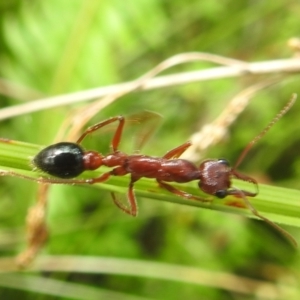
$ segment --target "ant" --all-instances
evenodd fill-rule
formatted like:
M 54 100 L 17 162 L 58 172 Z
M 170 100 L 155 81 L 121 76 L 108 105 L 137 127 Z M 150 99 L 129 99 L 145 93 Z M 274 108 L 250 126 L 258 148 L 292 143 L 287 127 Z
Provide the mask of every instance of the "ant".
M 253 145 L 267 133 L 270 129 L 291 107 L 298 96 L 294 93 L 290 100 L 268 125 L 248 144 L 232 168 L 226 159 L 209 159 L 202 162 L 199 167 L 187 160 L 178 158 L 192 145 L 189 141 L 171 150 L 161 157 L 157 157 L 138 154 L 129 155 L 118 150 L 126 118 L 119 116 L 113 117 L 89 127 L 79 138 L 75 143 L 69 142 L 62 142 L 51 145 L 40 151 L 32 160 L 33 165 L 43 172 L 58 178 L 43 178 L 35 179 L 24 175 L 10 174 L 44 183 L 65 184 L 92 184 L 104 182 L 112 176 L 123 176 L 130 173 L 129 189 L 127 193 L 129 208 L 118 201 L 112 192 L 113 202 L 124 212 L 133 216 L 137 216 L 137 205 L 134 190 L 134 183 L 143 177 L 156 179 L 159 186 L 178 196 L 188 199 L 207 202 L 212 200 L 199 197 L 173 187 L 169 182 L 184 183 L 197 180 L 200 190 L 209 195 L 221 198 L 231 195 L 242 199 L 253 215 L 263 220 L 283 234 L 295 245 L 297 244 L 293 237 L 277 225 L 259 213 L 250 202 L 247 197 L 255 197 L 258 193 L 258 184 L 256 180 L 240 173 L 236 170 Z M 112 153 L 105 155 L 95 151 L 86 151 L 82 148 L 81 144 L 85 137 L 105 126 L 118 121 L 118 125 L 111 142 Z M 87 170 L 95 170 L 104 165 L 113 169 L 98 177 L 86 179 L 72 179 Z M 231 187 L 232 177 L 253 184 L 256 189 L 255 193 Z

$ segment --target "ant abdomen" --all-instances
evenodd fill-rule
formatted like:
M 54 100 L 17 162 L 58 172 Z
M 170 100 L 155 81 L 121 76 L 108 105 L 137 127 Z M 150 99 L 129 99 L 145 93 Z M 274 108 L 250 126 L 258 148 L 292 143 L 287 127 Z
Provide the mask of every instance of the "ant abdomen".
M 33 163 L 36 167 L 44 172 L 59 178 L 63 178 L 65 179 L 69 178 L 73 178 L 81 174 L 84 170 L 84 163 L 83 159 L 84 151 L 78 144 L 69 142 L 61 142 L 47 147 L 40 151 L 33 159 Z

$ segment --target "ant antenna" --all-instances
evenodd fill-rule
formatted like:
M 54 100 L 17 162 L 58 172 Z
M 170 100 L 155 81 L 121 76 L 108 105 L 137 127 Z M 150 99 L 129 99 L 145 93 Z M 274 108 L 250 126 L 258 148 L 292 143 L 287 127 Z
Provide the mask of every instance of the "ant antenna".
M 297 94 L 295 92 L 291 97 L 287 104 L 284 107 L 273 119 L 254 139 L 247 145 L 239 157 L 233 168 L 234 169 L 236 169 L 238 167 L 254 144 L 258 142 L 271 128 L 276 123 L 280 120 L 282 116 L 286 114 L 294 104 L 297 98 Z
M 237 190 L 239 196 L 241 197 L 248 208 L 253 214 L 254 215 L 263 220 L 272 227 L 279 232 L 288 240 L 297 248 L 298 245 L 296 241 L 291 234 L 290 234 L 282 228 L 259 213 L 250 202 L 247 198 L 243 192 L 243 191 L 236 189 L 236 192 Z

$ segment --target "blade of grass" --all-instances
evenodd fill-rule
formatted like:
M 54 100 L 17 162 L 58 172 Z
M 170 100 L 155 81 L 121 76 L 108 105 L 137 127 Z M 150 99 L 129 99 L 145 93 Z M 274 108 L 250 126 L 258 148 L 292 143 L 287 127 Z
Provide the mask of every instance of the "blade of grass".
M 72 287 L 80 295 L 88 290 L 88 287 L 69 283 L 64 293 L 59 293 L 61 289 L 61 282 L 48 278 L 42 278 L 27 274 L 35 271 L 56 272 L 72 272 L 92 274 L 104 274 L 130 276 L 136 276 L 140 278 L 156 279 L 207 286 L 214 288 L 222 289 L 229 292 L 236 292 L 249 295 L 257 295 L 259 290 L 260 299 L 290 299 L 289 295 L 298 295 L 299 292 L 296 284 L 292 284 L 288 285 L 283 282 L 279 285 L 268 281 L 254 279 L 244 276 L 240 276 L 227 272 L 219 272 L 212 270 L 202 269 L 198 266 L 194 267 L 152 261 L 118 258 L 113 257 L 73 256 L 41 256 L 26 270 L 21 274 L 7 274 L 0 275 L 0 285 L 4 286 L 8 286 L 12 288 L 25 289 L 42 293 L 47 292 L 51 287 L 50 293 L 54 295 L 67 295 L 73 299 Z M 10 272 L 17 271 L 16 267 L 10 257 L 0 258 L 0 268 L 2 272 Z M 118 295 L 118 299 L 123 299 L 126 295 L 101 289 L 91 290 L 93 296 L 96 293 L 103 295 L 111 293 L 111 296 Z
M 255 198 L 249 198 L 254 207 L 262 214 L 274 222 L 291 226 L 300 227 L 300 191 L 267 185 L 259 184 L 260 192 Z M 211 197 L 212 201 L 207 203 L 191 200 L 190 201 L 174 195 L 158 187 L 154 180 L 143 178 L 135 184 L 135 192 L 138 198 L 143 197 L 156 200 L 211 209 L 240 214 L 244 215 L 248 217 L 255 218 L 247 209 L 241 209 L 245 207 L 242 200 L 231 196 L 221 200 L 207 195 L 200 191 L 198 187 L 193 183 L 182 185 L 174 185 L 190 193 L 204 197 Z M 0 142 L 0 176 L 9 176 L 11 172 L 21 175 L 29 176 L 35 179 L 41 178 L 43 176 L 46 178 L 50 177 L 34 169 L 31 163 L 31 159 L 41 148 L 41 146 L 15 141 L 1 139 Z M 129 181 L 128 175 L 122 177 L 111 177 L 108 182 L 96 184 L 92 186 L 98 188 L 119 193 L 126 194 Z M 84 172 L 80 178 L 87 178 L 96 177 L 109 169 L 101 166 L 101 170 Z M 248 190 L 253 187 L 247 183 L 240 181 L 234 181 L 235 185 L 242 189 Z

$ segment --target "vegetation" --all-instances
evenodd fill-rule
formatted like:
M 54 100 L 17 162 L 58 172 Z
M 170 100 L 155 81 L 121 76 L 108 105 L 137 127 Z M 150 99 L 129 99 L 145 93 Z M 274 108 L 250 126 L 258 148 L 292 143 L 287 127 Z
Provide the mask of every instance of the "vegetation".
M 120 1 L 71 1 L 15 1 L 0 4 L 0 121 L 0 137 L 15 141 L 0 140 L 0 172 L 14 171 L 24 175 L 37 176 L 29 161 L 40 148 L 60 140 L 74 140 L 84 128 L 108 117 L 121 114 L 131 119 L 142 111 L 154 111 L 164 116 L 161 125 L 141 151 L 148 154 L 160 156 L 189 139 L 224 113 L 227 123 L 221 127 L 223 134 L 206 147 L 201 142 L 202 152 L 196 149 L 189 158 L 198 161 L 206 157 L 225 157 L 234 164 L 245 147 L 283 107 L 293 93 L 299 93 L 299 70 L 291 73 L 287 63 L 277 69 L 265 68 L 265 72 L 244 72 L 252 66 L 245 63 L 277 61 L 298 56 L 287 44 L 289 40 L 298 34 L 300 5 L 297 1 L 273 2 L 249 2 L 227 1 L 226 5 L 218 1 Z M 125 214 L 114 205 L 108 191 L 116 191 L 121 202 L 126 200 L 128 177 L 115 178 L 99 186 L 52 185 L 48 190 L 34 182 L 3 175 L 0 179 L 0 271 L 0 294 L 3 299 L 33 299 L 192 299 L 299 299 L 300 261 L 299 248 L 295 249 L 288 241 L 264 222 L 253 219 L 246 209 L 228 206 L 228 201 L 215 199 L 210 206 L 186 201 L 159 189 L 153 180 L 141 180 L 136 187 L 139 209 L 137 219 Z M 259 196 L 249 200 L 263 215 L 280 224 L 300 243 L 300 193 L 299 151 L 300 135 L 298 124 L 300 101 L 253 147 L 238 169 L 261 182 Z M 47 200 L 47 221 L 50 237 L 31 265 L 22 272 L 18 272 L 13 258 L 26 247 L 25 219 L 28 210 L 38 199 L 40 204 Z M 134 152 L 136 141 L 148 124 L 129 122 L 122 140 L 121 150 Z M 107 153 L 113 128 L 97 133 L 83 143 L 85 147 Z M 211 59 L 243 69 L 238 75 L 225 77 Z M 91 102 L 100 92 L 94 88 L 112 86 L 103 102 Z M 216 79 L 196 80 L 195 71 L 211 70 Z M 166 84 L 156 88 L 147 88 L 145 84 L 154 77 L 161 83 L 163 78 L 154 76 L 165 76 Z M 252 101 L 237 113 L 229 101 L 237 98 L 240 106 L 247 97 Z M 178 73 L 180 82 L 188 72 L 194 76 L 180 85 L 166 76 Z M 126 91 L 118 84 L 139 79 Z M 183 188 L 197 194 L 196 183 L 190 183 Z M 235 185 L 245 189 L 245 183 L 236 181 Z M 147 73 L 165 60 L 153 73 Z M 76 93 L 89 91 L 89 96 Z M 230 62 L 224 58 L 239 60 Z

